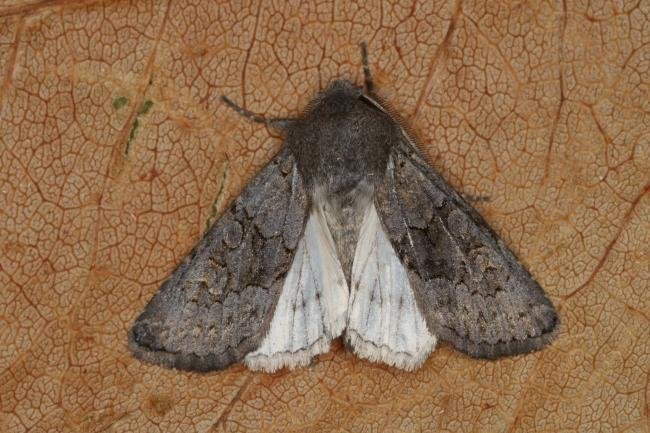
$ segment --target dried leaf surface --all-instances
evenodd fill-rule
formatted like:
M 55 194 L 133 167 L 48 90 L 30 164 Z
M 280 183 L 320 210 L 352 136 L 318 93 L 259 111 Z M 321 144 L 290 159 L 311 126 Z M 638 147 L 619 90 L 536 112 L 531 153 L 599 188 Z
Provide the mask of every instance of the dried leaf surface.
M 266 431 L 411 431 L 556 432 L 571 431 L 648 432 L 650 352 L 650 70 L 650 1 L 602 2 L 388 2 L 359 7 L 340 2 L 306 4 L 262 3 L 109 1 L 98 3 L 0 0 L 0 432 L 80 431 Z M 543 352 L 494 362 L 474 361 L 442 345 L 415 374 L 358 361 L 338 344 L 309 368 L 270 375 L 253 373 L 241 367 L 207 375 L 186 374 L 143 364 L 131 357 L 126 348 L 126 330 L 167 275 L 248 180 L 282 145 L 269 129 L 248 123 L 218 102 L 223 92 L 255 112 L 279 116 L 297 115 L 316 91 L 338 76 L 361 82 L 359 41 L 367 41 L 379 91 L 410 124 L 432 164 L 463 194 L 488 197 L 476 206 L 538 278 L 560 310 L 563 328 L 555 344 Z

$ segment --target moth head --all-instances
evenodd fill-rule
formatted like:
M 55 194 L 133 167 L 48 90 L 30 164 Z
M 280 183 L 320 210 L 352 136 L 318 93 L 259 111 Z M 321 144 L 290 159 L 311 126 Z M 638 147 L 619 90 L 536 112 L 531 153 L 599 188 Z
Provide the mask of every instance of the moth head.
M 338 79 L 331 82 L 325 90 L 321 91 L 311 104 L 308 109 L 310 113 L 322 115 L 335 114 L 343 114 L 351 112 L 357 107 L 359 103 L 366 103 L 364 100 L 365 96 L 363 88 L 345 79 Z
M 346 79 L 336 79 L 331 81 L 327 88 L 321 92 L 319 96 L 322 98 L 324 98 L 336 95 L 337 96 L 345 96 L 355 98 L 359 97 L 363 92 L 363 88 L 354 84 L 350 81 Z

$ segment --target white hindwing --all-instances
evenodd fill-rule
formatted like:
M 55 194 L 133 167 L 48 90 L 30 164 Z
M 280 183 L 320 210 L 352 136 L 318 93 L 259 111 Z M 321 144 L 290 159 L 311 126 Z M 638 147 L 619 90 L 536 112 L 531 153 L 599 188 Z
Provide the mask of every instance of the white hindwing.
M 329 351 L 330 340 L 338 337 L 342 332 L 346 323 L 348 300 L 348 287 L 336 251 L 333 240 L 321 209 L 315 206 L 308 218 L 303 236 L 298 245 L 293 262 L 285 279 L 268 333 L 257 350 L 246 355 L 245 362 L 250 369 L 272 372 L 284 367 L 295 368 L 307 365 L 315 355 Z
M 405 269 L 385 233 L 374 205 L 370 204 L 362 224 L 353 262 L 351 280 L 352 289 L 349 297 L 348 318 L 346 338 L 356 354 L 373 362 L 381 362 L 407 370 L 415 369 L 423 363 L 435 346 L 436 338 L 428 330 L 424 319 L 419 310 Z

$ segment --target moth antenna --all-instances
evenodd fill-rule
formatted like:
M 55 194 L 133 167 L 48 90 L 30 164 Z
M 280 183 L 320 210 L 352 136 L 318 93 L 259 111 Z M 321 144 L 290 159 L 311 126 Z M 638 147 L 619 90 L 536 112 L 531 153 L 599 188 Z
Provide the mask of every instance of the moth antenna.
M 256 123 L 260 123 L 279 130 L 286 130 L 289 125 L 293 123 L 296 119 L 288 118 L 267 118 L 261 115 L 252 112 L 240 106 L 224 95 L 221 95 L 221 100 L 228 106 L 242 116 Z
M 363 65 L 364 76 L 365 88 L 366 93 L 371 93 L 374 88 L 374 83 L 373 83 L 368 60 L 367 45 L 365 41 L 360 43 L 362 65 Z

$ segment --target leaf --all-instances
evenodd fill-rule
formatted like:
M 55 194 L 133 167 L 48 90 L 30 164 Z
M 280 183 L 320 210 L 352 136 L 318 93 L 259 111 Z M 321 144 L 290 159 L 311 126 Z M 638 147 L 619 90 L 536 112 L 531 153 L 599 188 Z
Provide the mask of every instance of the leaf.
M 650 301 L 648 294 L 650 243 L 650 96 L 648 3 L 526 2 L 427 2 L 359 7 L 344 2 L 309 4 L 257 3 L 240 8 L 224 2 L 8 2 L 0 4 L 0 132 L 0 430 L 4 432 L 43 431 L 477 431 L 488 432 L 649 431 Z M 493 362 L 470 359 L 442 344 L 417 373 L 407 373 L 356 359 L 339 344 L 307 369 L 270 375 L 253 373 L 239 366 L 222 373 L 192 375 L 144 364 L 129 356 L 125 331 L 163 280 L 199 238 L 208 220 L 222 211 L 255 172 L 281 147 L 281 140 L 264 127 L 248 123 L 218 101 L 222 92 L 253 111 L 270 116 L 294 116 L 334 77 L 362 80 L 358 43 L 366 40 L 379 92 L 411 126 L 432 164 L 463 194 L 487 198 L 475 206 L 512 247 L 557 304 L 563 321 L 558 341 L 542 352 Z

